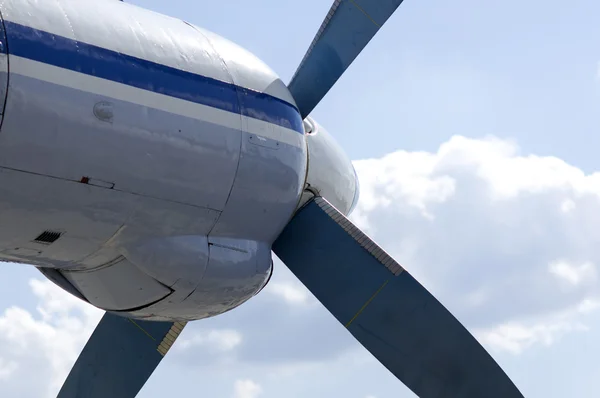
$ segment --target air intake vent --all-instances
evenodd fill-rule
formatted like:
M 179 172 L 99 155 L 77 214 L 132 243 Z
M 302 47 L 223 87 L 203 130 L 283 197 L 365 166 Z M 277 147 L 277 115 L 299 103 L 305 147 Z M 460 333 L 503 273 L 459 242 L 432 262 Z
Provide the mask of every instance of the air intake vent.
M 62 232 L 52 231 L 47 230 L 43 232 L 34 240 L 36 243 L 50 244 L 56 241 L 62 234 Z

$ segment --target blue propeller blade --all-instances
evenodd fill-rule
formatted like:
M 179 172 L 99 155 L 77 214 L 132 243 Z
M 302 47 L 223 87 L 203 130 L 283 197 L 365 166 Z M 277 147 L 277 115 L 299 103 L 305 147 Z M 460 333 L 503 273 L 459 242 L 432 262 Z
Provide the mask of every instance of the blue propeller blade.
M 90 338 L 76 362 L 62 387 L 57 398 L 134 398 L 138 393 L 151 375 L 182 330 L 186 323 L 159 322 L 132 320 L 112 314 L 106 312 Z
M 521 393 L 495 361 L 457 319 L 403 268 L 323 198 L 317 197 L 297 213 L 274 244 L 273 250 L 298 278 L 356 339 L 388 369 L 420 398 L 524 398 Z
M 288 87 L 300 111 L 302 118 L 306 117 L 321 100 L 349 66 L 404 0 L 335 0 L 292 79 Z

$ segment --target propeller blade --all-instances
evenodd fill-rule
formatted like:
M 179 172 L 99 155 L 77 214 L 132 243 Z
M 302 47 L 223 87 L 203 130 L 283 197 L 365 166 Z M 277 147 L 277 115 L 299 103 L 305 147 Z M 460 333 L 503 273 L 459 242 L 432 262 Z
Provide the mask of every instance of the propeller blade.
M 354 60 L 404 0 L 335 0 L 293 77 L 288 87 L 299 109 L 303 119 L 308 115 L 327 93 Z
M 77 360 L 60 391 L 57 398 L 102 398 L 107 397 L 134 398 L 146 382 L 183 329 L 186 323 L 180 323 L 133 320 L 115 315 L 107 312 L 101 320 Z
M 524 398 L 501 368 L 460 322 L 402 267 L 323 198 L 318 197 L 312 200 L 295 215 L 274 244 L 273 250 L 298 278 L 353 336 L 387 368 L 420 398 Z

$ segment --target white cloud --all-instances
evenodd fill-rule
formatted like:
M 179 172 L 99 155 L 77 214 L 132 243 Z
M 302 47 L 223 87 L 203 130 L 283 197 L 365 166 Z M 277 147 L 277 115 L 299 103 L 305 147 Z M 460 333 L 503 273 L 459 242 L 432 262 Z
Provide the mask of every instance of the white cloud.
M 583 313 L 596 310 L 600 301 L 600 285 L 595 266 L 600 260 L 597 244 L 600 234 L 600 173 L 588 174 L 558 158 L 522 154 L 515 142 L 495 138 L 475 139 L 456 136 L 441 145 L 436 153 L 398 151 L 377 159 L 354 161 L 361 183 L 361 200 L 351 218 L 402 264 L 471 329 L 477 329 L 486 343 L 516 353 L 539 344 L 551 344 L 564 333 L 586 329 L 579 321 Z
M 561 205 L 561 211 L 564 211 L 562 212 L 567 213 L 575 209 L 576 205 L 574 201 L 570 199 L 566 199 Z
M 252 380 L 248 379 L 243 379 L 241 380 L 237 380 L 234 385 L 234 393 L 233 398 L 257 398 L 263 391 L 261 386 L 257 383 Z
M 509 322 L 489 331 L 478 334 L 479 339 L 483 344 L 487 344 L 493 349 L 501 351 L 507 351 L 513 354 L 520 354 L 526 349 L 531 347 L 536 344 L 550 345 L 556 342 L 559 337 L 566 333 L 576 331 L 587 331 L 587 329 L 583 324 L 577 323 L 562 322 L 554 323 L 540 323 L 527 326 L 516 322 Z
M 0 316 L 0 344 L 4 360 L 0 362 L 0 375 L 7 374 L 16 380 L 27 380 L 33 372 L 36 376 L 36 383 L 19 383 L 23 386 L 12 384 L 8 386 L 10 392 L 11 388 L 29 390 L 29 394 L 22 393 L 8 394 L 17 396 L 42 396 L 55 397 L 67 374 L 102 315 L 101 311 L 66 293 L 49 281 L 30 280 L 30 288 L 38 300 L 37 314 L 33 314 L 19 307 L 9 307 Z
M 588 176 L 584 175 L 583 171 L 566 163 L 562 160 L 551 156 L 541 157 L 533 155 L 520 156 L 518 147 L 514 142 L 502 140 L 492 137 L 481 140 L 470 139 L 456 135 L 448 142 L 442 145 L 437 153 L 438 167 L 448 171 L 456 171 L 471 168 L 471 173 L 488 183 L 488 187 L 495 199 L 509 199 L 527 193 L 539 193 L 554 189 L 561 190 L 569 190 L 578 195 L 589 193 L 600 195 L 600 174 L 596 173 Z
M 242 342 L 242 336 L 238 331 L 225 329 L 226 330 L 206 330 L 195 331 L 190 335 L 182 336 L 182 338 L 177 341 L 177 345 L 173 345 L 179 350 L 185 350 L 200 346 L 206 346 L 221 351 L 231 351 Z
M 384 208 L 393 204 L 397 205 L 400 200 L 405 206 L 417 208 L 424 217 L 432 217 L 427 210 L 427 202 L 443 202 L 453 194 L 455 188 L 453 179 L 446 176 L 438 176 L 434 174 L 437 160 L 435 155 L 431 153 L 398 151 L 387 155 L 380 159 L 371 159 L 357 162 L 360 166 L 360 179 L 361 187 L 360 212 L 368 212 L 378 208 Z
M 549 264 L 549 271 L 557 277 L 571 285 L 576 286 L 583 283 L 594 284 L 597 278 L 597 273 L 596 268 L 592 263 L 588 262 L 578 265 L 573 265 L 563 260 L 559 260 Z
M 308 292 L 308 291 L 304 286 L 297 282 L 293 283 L 289 282 L 273 282 L 266 286 L 265 291 L 269 292 L 277 296 L 283 298 L 287 302 L 293 304 L 306 304 L 311 297 Z
M 7 379 L 10 377 L 17 368 L 17 363 L 13 361 L 7 361 L 0 357 L 0 380 Z
M 441 145 L 437 153 L 397 151 L 381 158 L 355 161 L 355 165 L 359 171 L 361 186 L 360 210 L 369 212 L 379 206 L 389 206 L 393 203 L 397 206 L 410 206 L 421 210 L 421 215 L 428 215 L 427 208 L 429 204 L 446 202 L 455 195 L 457 181 L 469 177 L 475 177 L 484 183 L 493 199 L 509 199 L 527 193 L 542 193 L 551 190 L 570 191 L 577 197 L 587 194 L 600 195 L 600 173 L 585 175 L 583 171 L 555 157 L 520 156 L 518 146 L 514 142 L 491 137 L 483 139 L 471 139 L 460 136 L 454 136 L 447 142 Z M 565 195 L 563 206 L 570 210 L 576 205 L 574 200 Z
M 512 320 L 485 330 L 481 329 L 475 330 L 475 336 L 485 345 L 493 350 L 508 352 L 517 356 L 527 349 L 537 345 L 549 346 L 555 343 L 565 334 L 573 332 L 587 332 L 591 329 L 585 324 L 586 316 L 600 307 L 600 302 L 589 299 L 584 299 L 575 306 L 543 316 L 534 316 L 527 320 Z
M 579 303 L 577 307 L 577 312 L 578 312 L 582 314 L 586 314 L 596 310 L 596 309 L 600 308 L 600 302 L 596 300 L 592 299 L 586 299 Z

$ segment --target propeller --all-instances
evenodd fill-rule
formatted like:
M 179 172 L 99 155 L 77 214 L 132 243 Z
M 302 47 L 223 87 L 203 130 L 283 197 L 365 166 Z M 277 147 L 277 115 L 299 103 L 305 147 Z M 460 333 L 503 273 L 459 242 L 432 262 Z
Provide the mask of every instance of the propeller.
M 335 0 L 305 55 L 292 78 L 288 87 L 299 109 L 303 120 L 321 100 L 399 6 L 403 0 Z
M 107 397 L 132 398 L 136 396 L 170 348 L 183 329 L 186 323 L 178 322 L 166 322 L 134 320 L 109 313 L 105 313 L 77 360 L 56 398 L 103 398 Z
M 455 317 L 404 269 L 324 198 L 316 197 L 299 210 L 273 245 L 273 250 L 295 275 L 350 333 L 390 371 L 420 398 L 523 398 L 523 396 L 497 363 Z M 401 4 L 403 0 L 335 0 L 331 8 L 288 86 L 304 119 L 322 99 L 381 27 Z
M 520 392 L 500 367 L 459 321 L 401 266 L 324 198 L 316 197 L 299 210 L 273 245 L 273 251 L 295 275 L 350 333 L 388 369 L 420 398 L 524 398 Z

